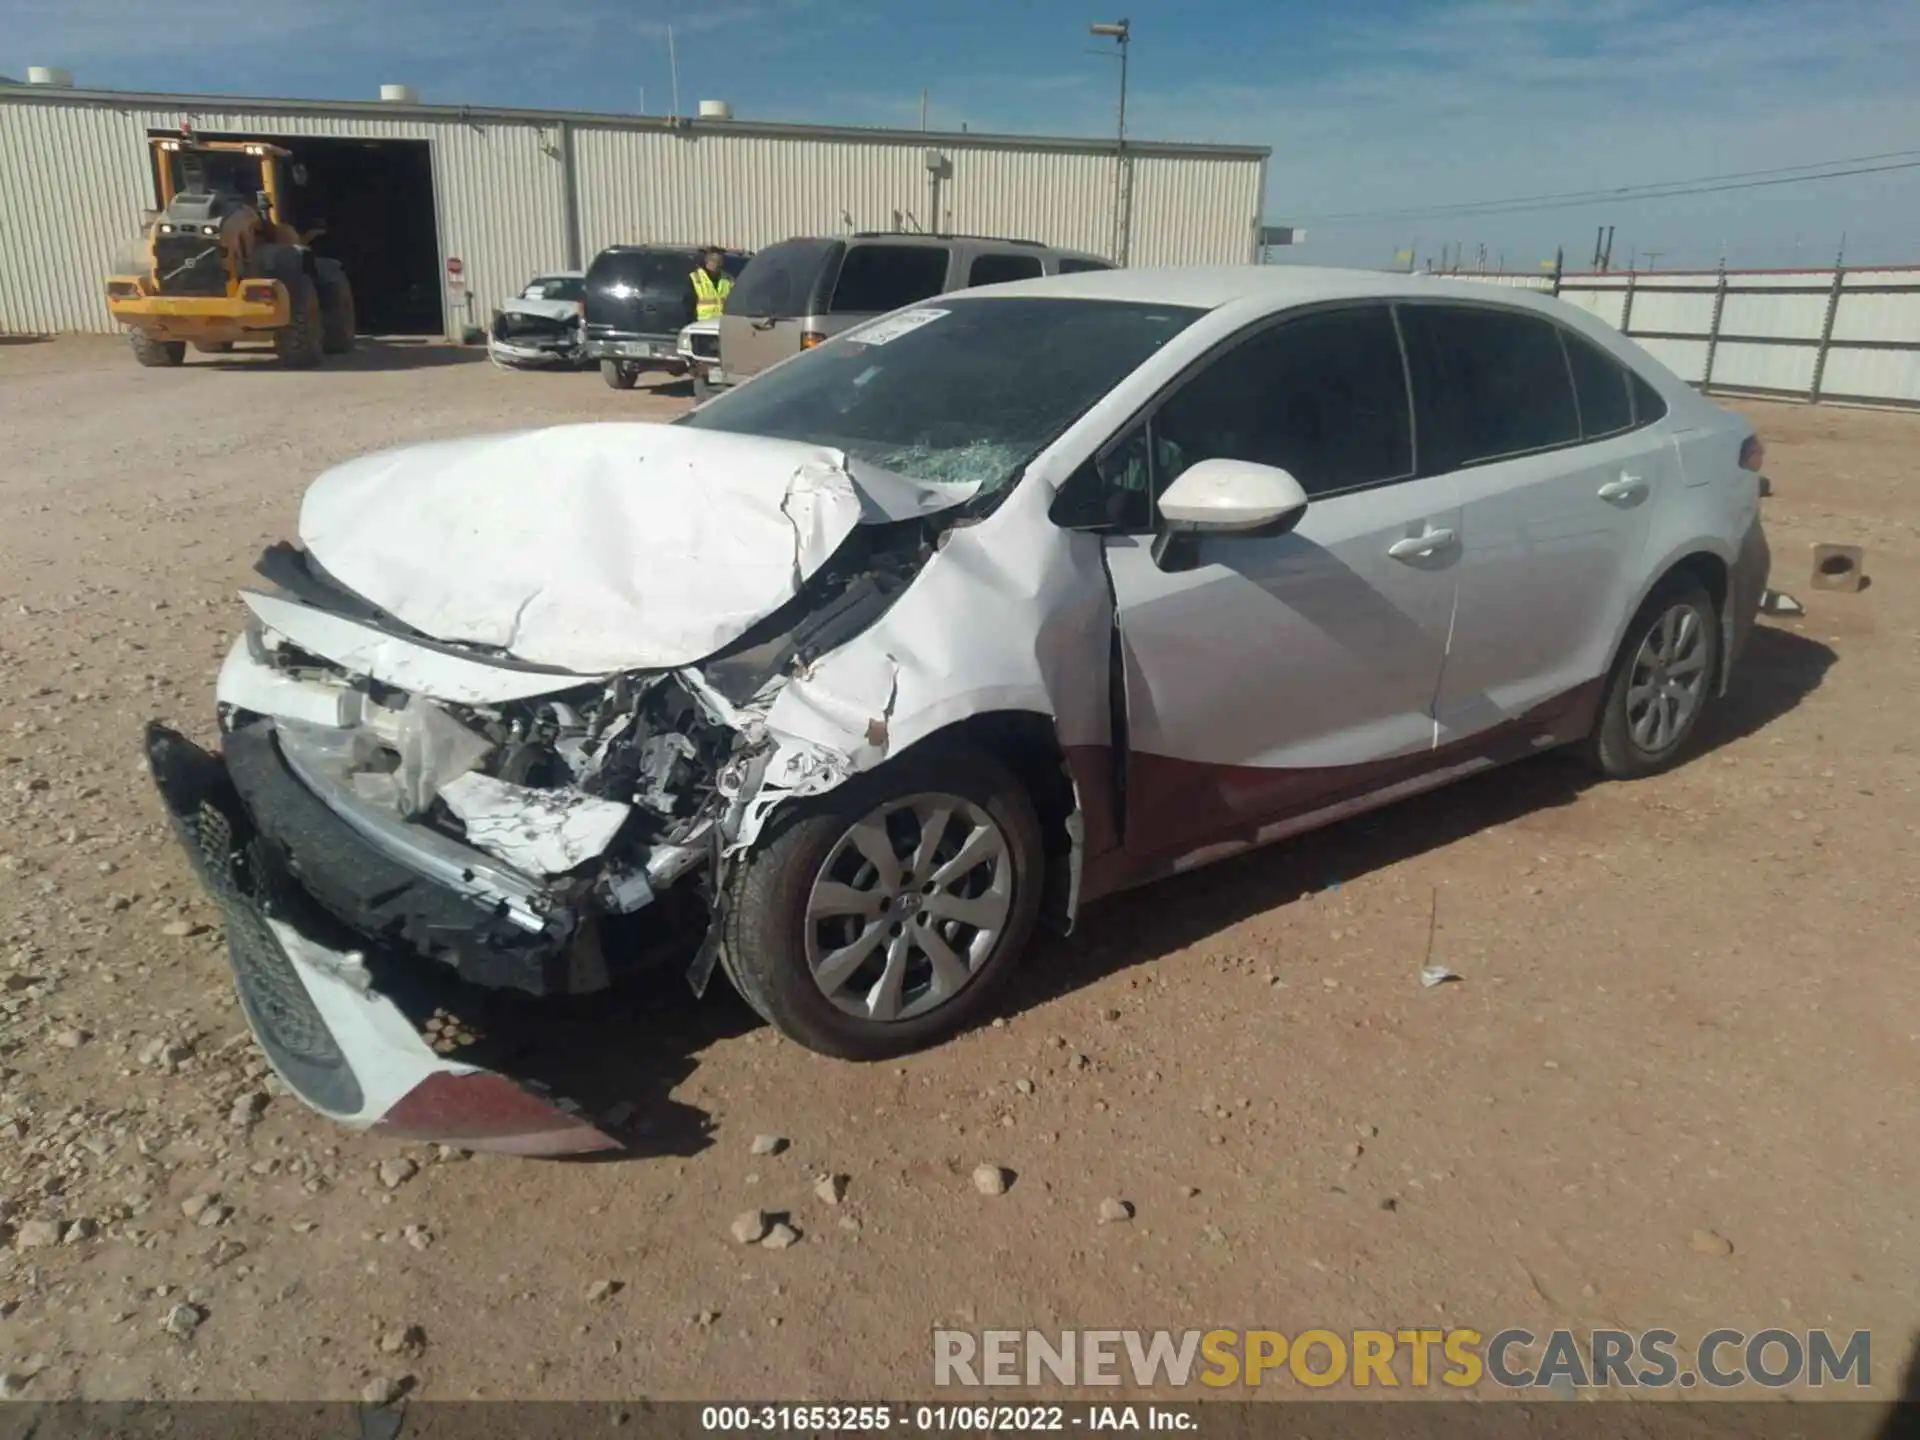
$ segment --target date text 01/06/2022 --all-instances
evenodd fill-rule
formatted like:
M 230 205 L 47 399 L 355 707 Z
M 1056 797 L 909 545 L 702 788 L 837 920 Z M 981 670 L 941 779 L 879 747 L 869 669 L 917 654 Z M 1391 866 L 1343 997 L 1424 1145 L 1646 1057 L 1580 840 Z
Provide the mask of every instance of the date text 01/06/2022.
M 942 1433 L 987 1431 L 1046 1432 L 1120 1430 L 1187 1431 L 1195 1429 L 1197 1417 L 1190 1410 L 1169 1407 L 1122 1405 L 940 1405 L 808 1405 L 704 1406 L 701 1412 L 701 1430 L 709 1432 L 809 1433 L 885 1433 L 897 1430 L 912 1433 Z

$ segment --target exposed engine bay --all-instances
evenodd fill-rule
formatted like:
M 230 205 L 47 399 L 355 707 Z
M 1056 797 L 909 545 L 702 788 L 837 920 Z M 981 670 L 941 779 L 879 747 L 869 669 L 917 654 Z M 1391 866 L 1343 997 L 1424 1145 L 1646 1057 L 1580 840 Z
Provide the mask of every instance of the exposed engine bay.
M 223 671 L 221 718 L 234 777 L 241 785 L 267 761 L 248 762 L 247 751 L 268 749 L 296 782 L 365 840 L 417 873 L 439 876 L 472 907 L 477 933 L 451 937 L 444 906 L 431 915 L 371 913 L 367 885 L 327 882 L 324 845 L 298 832 L 282 836 L 282 847 L 303 869 L 316 898 L 364 932 L 389 934 L 479 982 L 543 993 L 592 991 L 681 939 L 698 990 L 713 966 L 712 920 L 721 899 L 729 851 L 751 840 L 749 821 L 785 794 L 807 793 L 803 775 L 769 785 L 767 770 L 779 747 L 763 723 L 765 711 L 787 680 L 876 621 L 907 586 L 952 516 L 865 526 L 783 606 L 697 667 L 617 674 L 521 698 L 493 701 L 429 698 L 321 656 L 263 620 L 262 613 L 347 621 L 392 639 L 505 667 L 512 657 L 428 639 L 340 585 L 306 552 L 281 543 L 266 551 L 255 568 L 273 584 L 277 613 L 252 596 L 256 617 Z M 270 832 L 287 805 L 253 804 Z M 534 674 L 518 677 L 521 688 L 540 688 Z

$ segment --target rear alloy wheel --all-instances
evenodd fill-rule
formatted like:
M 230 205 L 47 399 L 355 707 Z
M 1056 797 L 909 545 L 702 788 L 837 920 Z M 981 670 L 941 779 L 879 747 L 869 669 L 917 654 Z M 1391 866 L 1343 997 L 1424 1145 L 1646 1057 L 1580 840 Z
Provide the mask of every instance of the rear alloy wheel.
M 1044 873 L 1043 846 L 1033 806 L 1017 779 L 998 762 L 978 752 L 947 749 L 942 754 L 907 758 L 809 802 L 797 802 L 787 824 L 750 854 L 732 876 L 724 951 L 729 975 L 751 1005 L 789 1037 L 817 1052 L 845 1059 L 876 1060 L 924 1048 L 957 1032 L 983 1011 L 1027 944 L 1037 916 Z
M 288 283 L 290 323 L 274 332 L 273 341 L 276 354 L 286 367 L 299 369 L 312 368 L 320 363 L 324 350 L 324 320 L 319 296 L 310 278 L 303 275 Z
M 160 340 L 134 329 L 129 336 L 131 347 L 137 361 L 142 366 L 152 368 L 178 367 L 184 363 L 187 342 Z
M 1697 581 L 1682 576 L 1662 586 L 1644 605 L 1629 630 L 1613 673 L 1605 703 L 1589 748 L 1593 762 L 1609 778 L 1630 779 L 1660 773 L 1683 761 L 1712 701 L 1719 669 L 1720 623 L 1710 595 Z
M 638 379 L 638 369 L 613 360 L 602 360 L 599 365 L 603 379 L 608 386 L 621 390 L 633 389 Z

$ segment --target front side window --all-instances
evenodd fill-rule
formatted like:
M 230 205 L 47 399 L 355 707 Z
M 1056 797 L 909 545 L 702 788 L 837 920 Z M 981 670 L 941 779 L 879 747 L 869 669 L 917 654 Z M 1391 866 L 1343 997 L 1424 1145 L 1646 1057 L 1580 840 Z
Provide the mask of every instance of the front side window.
M 987 254 L 976 257 L 970 264 L 967 285 L 973 287 L 1036 278 L 1043 274 L 1041 260 L 1035 255 Z
M 856 244 L 846 249 L 829 308 L 834 313 L 883 314 L 940 294 L 945 288 L 951 252 L 944 246 Z
M 1399 310 L 1412 380 L 1422 472 L 1435 473 L 1579 441 L 1580 425 L 1569 369 L 1556 326 L 1541 317 L 1510 310 L 1462 306 L 1407 305 Z
M 1157 488 L 1163 488 L 1186 467 L 1202 459 L 1237 459 L 1289 470 L 1311 498 L 1409 476 L 1414 468 L 1405 374 L 1392 316 L 1383 305 L 1304 316 L 1258 335 L 1213 360 L 1159 408 L 1151 423 Z
M 1059 261 L 1058 273 L 1063 274 L 1085 273 L 1111 270 L 1115 267 L 1105 262 L 1075 257 L 1064 257 Z
M 1192 308 L 1063 298 L 945 299 L 850 332 L 755 377 L 752 383 L 725 392 L 677 422 L 695 428 L 788 439 L 835 448 L 874 466 L 923 481 L 978 482 L 989 492 L 1002 488 L 1088 408 L 1204 312 Z

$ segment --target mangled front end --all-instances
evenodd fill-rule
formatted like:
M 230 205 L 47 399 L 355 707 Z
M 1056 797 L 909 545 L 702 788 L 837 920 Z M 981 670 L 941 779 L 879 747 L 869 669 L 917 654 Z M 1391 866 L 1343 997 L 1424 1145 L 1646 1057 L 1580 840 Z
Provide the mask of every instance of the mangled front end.
M 150 768 L 197 871 L 226 916 L 232 965 L 246 1014 L 275 1069 L 314 1108 L 349 1124 L 519 1153 L 563 1153 L 615 1145 L 568 1103 L 436 1049 L 423 1030 L 435 982 L 542 998 L 597 993 L 633 971 L 671 960 L 702 990 L 716 961 L 716 914 L 729 855 L 749 845 L 773 804 L 837 784 L 851 772 L 849 756 L 771 734 L 764 713 L 787 674 L 866 627 L 903 590 L 926 550 L 916 524 L 868 526 L 835 564 L 807 555 L 811 576 L 789 572 L 793 595 L 700 664 L 584 673 L 427 636 L 343 586 L 306 552 L 277 545 L 258 567 L 274 588 L 244 593 L 251 621 L 223 664 L 218 689 L 221 754 L 216 758 L 157 724 L 147 737 Z

